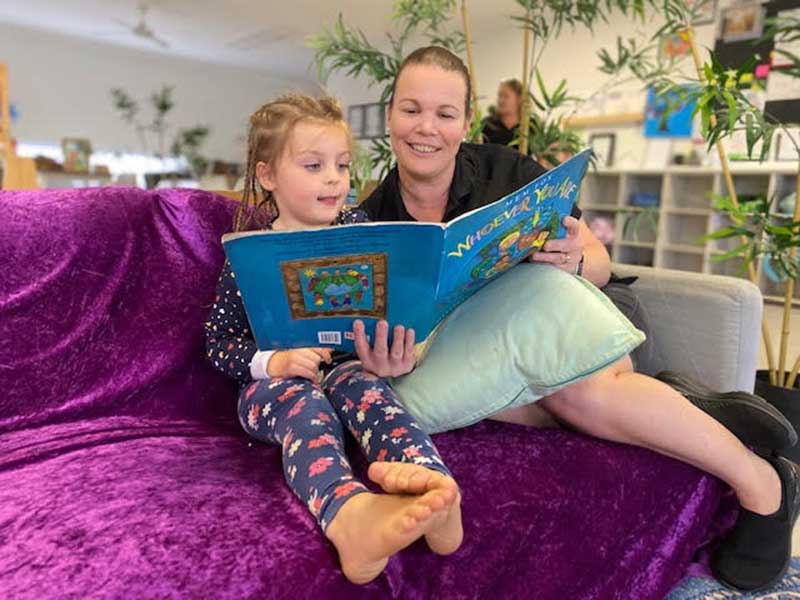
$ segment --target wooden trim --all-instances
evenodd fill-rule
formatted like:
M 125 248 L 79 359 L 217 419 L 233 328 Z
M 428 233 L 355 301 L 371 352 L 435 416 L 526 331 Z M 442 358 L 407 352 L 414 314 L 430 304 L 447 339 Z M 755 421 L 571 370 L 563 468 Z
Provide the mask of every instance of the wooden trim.
M 604 127 L 609 126 L 632 125 L 639 124 L 644 122 L 644 112 L 632 112 L 630 113 L 622 113 L 592 116 L 576 116 L 564 120 L 564 124 L 570 127 L 575 128 Z
M 0 149 L 7 158 L 11 155 L 10 124 L 10 115 L 8 74 L 7 67 L 5 63 L 0 62 Z

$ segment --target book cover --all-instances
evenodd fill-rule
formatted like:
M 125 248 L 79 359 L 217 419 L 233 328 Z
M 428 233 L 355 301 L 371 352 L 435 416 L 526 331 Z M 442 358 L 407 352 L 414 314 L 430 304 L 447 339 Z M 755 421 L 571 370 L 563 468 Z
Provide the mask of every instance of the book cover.
M 346 351 L 353 351 L 352 322 L 357 319 L 364 321 L 370 339 L 379 320 L 386 319 L 391 326 L 401 324 L 414 329 L 419 342 L 425 340 L 448 313 L 490 281 L 523 260 L 530 252 L 539 251 L 547 240 L 564 237 L 563 218 L 570 213 L 592 151 L 587 149 L 504 198 L 465 214 L 446 224 L 413 222 L 361 223 L 321 229 L 285 232 L 264 231 L 229 234 L 223 237 L 224 250 L 231 264 L 258 347 L 262 350 L 284 348 L 321 346 Z

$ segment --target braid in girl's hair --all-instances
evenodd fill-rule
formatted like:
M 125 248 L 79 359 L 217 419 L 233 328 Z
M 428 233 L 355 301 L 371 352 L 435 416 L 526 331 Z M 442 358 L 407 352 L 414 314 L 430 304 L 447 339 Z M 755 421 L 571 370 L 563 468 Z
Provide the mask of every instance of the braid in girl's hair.
M 234 217 L 234 231 L 241 231 L 256 228 L 264 228 L 278 216 L 278 207 L 271 192 L 265 189 L 259 184 L 257 174 L 257 164 L 262 161 L 274 169 L 288 142 L 294 128 L 298 122 L 307 120 L 341 126 L 350 134 L 340 106 L 334 98 L 326 96 L 315 98 L 299 94 L 286 94 L 262 106 L 251 116 L 248 134 L 247 161 L 243 194 L 241 203 Z

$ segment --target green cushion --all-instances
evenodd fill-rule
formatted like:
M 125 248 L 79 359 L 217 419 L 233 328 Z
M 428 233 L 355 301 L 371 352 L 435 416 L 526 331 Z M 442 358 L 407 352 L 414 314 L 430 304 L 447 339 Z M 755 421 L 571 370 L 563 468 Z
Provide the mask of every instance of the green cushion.
M 523 263 L 489 284 L 456 309 L 440 326 L 422 362 L 408 375 L 391 381 L 401 401 L 427 431 L 432 433 L 465 427 L 505 409 L 530 403 L 615 362 L 628 354 L 645 339 L 645 335 L 633 326 L 601 291 L 589 282 L 548 265 Z

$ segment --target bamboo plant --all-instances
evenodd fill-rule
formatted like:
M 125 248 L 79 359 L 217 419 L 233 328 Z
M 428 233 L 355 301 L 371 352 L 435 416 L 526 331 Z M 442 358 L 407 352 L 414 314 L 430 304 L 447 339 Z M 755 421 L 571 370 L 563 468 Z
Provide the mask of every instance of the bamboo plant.
M 714 207 L 729 217 L 731 224 L 707 236 L 713 239 L 739 238 L 739 246 L 717 256 L 716 260 L 740 259 L 751 280 L 758 284 L 764 259 L 771 260 L 785 279 L 783 317 L 777 352 L 766 319 L 762 321 L 762 336 L 765 346 L 771 385 L 794 387 L 800 367 L 800 355 L 792 363 L 787 354 L 793 294 L 800 267 L 797 249 L 800 245 L 800 201 L 796 200 L 792 215 L 778 214 L 775 199 L 763 198 L 740 203 L 733 181 L 730 165 L 723 141 L 740 131 L 745 136 L 748 156 L 764 160 L 768 158 L 775 131 L 779 127 L 799 158 L 795 187 L 800 198 L 800 141 L 752 102 L 748 94 L 758 56 L 735 68 L 724 67 L 712 50 L 703 58 L 697 44 L 693 24 L 707 0 L 702 0 L 690 8 L 681 0 L 663 0 L 659 7 L 666 23 L 652 38 L 649 45 L 632 51 L 634 40 L 618 40 L 616 57 L 606 50 L 601 51 L 601 70 L 609 74 L 616 74 L 625 69 L 630 70 L 647 85 L 654 86 L 658 94 L 675 97 L 671 102 L 694 102 L 700 117 L 702 134 L 710 150 L 718 152 L 727 195 L 715 198 Z M 651 68 L 645 56 L 653 50 L 661 35 L 684 32 L 690 44 L 693 69 L 687 73 L 685 66 L 672 62 Z M 800 40 L 800 19 L 782 17 L 768 20 L 765 36 L 783 42 Z M 800 57 L 783 50 L 778 50 L 791 64 L 783 71 L 787 76 L 800 77 Z
M 525 14 L 512 16 L 513 20 L 521 24 L 523 29 L 523 62 L 522 75 L 523 101 L 519 126 L 520 132 L 529 132 L 519 136 L 519 151 L 524 154 L 531 153 L 537 158 L 554 165 L 559 164 L 561 155 L 574 153 L 580 149 L 578 134 L 567 125 L 567 118 L 557 116 L 560 108 L 564 102 L 551 103 L 551 98 L 557 98 L 565 83 L 561 82 L 549 98 L 542 81 L 538 68 L 544 51 L 552 40 L 557 39 L 566 26 L 572 31 L 581 26 L 593 31 L 595 26 L 601 22 L 606 23 L 614 11 L 644 21 L 646 4 L 654 4 L 653 0 L 515 0 Z M 539 90 L 539 96 L 531 92 L 535 76 Z M 532 103 L 545 115 L 539 116 L 532 112 Z
M 378 86 L 380 90 L 380 102 L 387 102 L 391 93 L 392 85 L 407 50 L 407 44 L 414 35 L 421 35 L 430 44 L 444 47 L 457 54 L 466 54 L 471 78 L 472 100 L 474 115 L 467 140 L 481 141 L 480 114 L 477 105 L 477 88 L 472 61 L 471 41 L 466 0 L 461 0 L 459 8 L 455 0 L 394 0 L 392 21 L 393 31 L 386 34 L 389 50 L 384 50 L 370 41 L 362 31 L 346 24 L 341 13 L 332 28 L 310 37 L 306 43 L 315 50 L 314 62 L 323 83 L 332 73 L 342 73 L 348 76 L 364 78 L 370 87 Z M 393 157 L 390 144 L 385 138 L 380 137 L 371 141 L 369 151 L 373 166 L 377 171 L 379 179 L 383 179 L 393 166 Z M 452 23 L 459 9 L 462 23 L 461 29 Z M 367 182 L 359 180 L 354 185 L 362 185 Z

